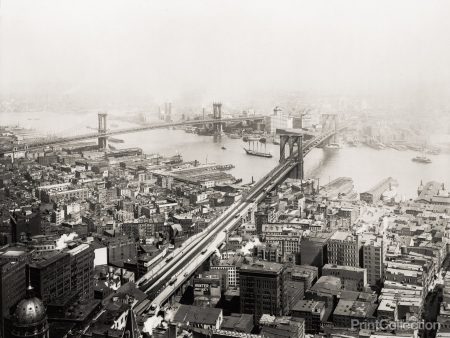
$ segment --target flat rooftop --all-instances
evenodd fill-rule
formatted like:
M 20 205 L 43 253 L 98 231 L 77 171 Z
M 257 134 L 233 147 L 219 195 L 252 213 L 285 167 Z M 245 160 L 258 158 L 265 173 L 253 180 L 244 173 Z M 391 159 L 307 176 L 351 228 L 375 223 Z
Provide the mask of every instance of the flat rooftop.
M 249 272 L 270 273 L 279 273 L 283 270 L 283 265 L 278 263 L 263 261 L 258 261 L 252 264 L 246 264 L 242 265 L 240 272 Z
M 309 300 L 300 300 L 293 306 L 292 311 L 310 312 L 314 312 L 316 313 L 321 311 L 325 306 L 325 302 L 321 301 Z
M 350 232 L 338 231 L 336 231 L 331 237 L 330 239 L 333 240 L 345 241 L 350 237 L 352 241 L 354 237 L 353 236 Z
M 368 302 L 345 300 L 341 299 L 338 304 L 334 312 L 334 315 L 348 316 L 355 317 L 360 317 L 367 318 L 371 316 L 374 312 L 376 305 Z

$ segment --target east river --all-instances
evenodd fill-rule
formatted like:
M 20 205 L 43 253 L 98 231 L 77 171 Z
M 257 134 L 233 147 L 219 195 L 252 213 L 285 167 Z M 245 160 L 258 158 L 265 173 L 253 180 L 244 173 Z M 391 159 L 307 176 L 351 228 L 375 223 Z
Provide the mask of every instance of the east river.
M 416 198 L 417 187 L 421 180 L 425 182 L 432 180 L 445 183 L 448 189 L 450 185 L 450 154 L 427 155 L 433 162 L 429 164 L 415 163 L 411 159 L 419 154 L 413 151 L 399 151 L 392 149 L 377 150 L 363 146 L 358 147 L 344 147 L 338 150 L 313 149 L 305 158 L 305 173 L 307 177 L 319 179 L 321 185 L 325 184 L 334 179 L 343 176 L 352 178 L 357 192 L 362 192 L 370 188 L 380 180 L 389 176 L 394 178 L 399 182 L 398 193 L 407 198 Z M 279 146 L 272 144 L 267 144 L 267 150 L 274 156 L 270 158 L 261 158 L 247 155 L 243 148 L 247 144 L 240 139 L 231 139 L 224 135 L 219 142 L 213 143 L 213 136 L 201 136 L 180 130 L 166 130 L 159 129 L 130 134 L 118 135 L 114 138 L 123 139 L 125 143 L 110 143 L 115 147 L 119 148 L 128 147 L 141 147 L 146 154 L 158 153 L 167 156 L 181 154 L 185 161 L 197 160 L 204 163 L 232 164 L 236 167 L 229 172 L 237 178 L 242 178 L 244 183 L 251 181 L 252 177 L 256 180 L 263 176 L 278 163 L 279 151 Z M 63 115 L 49 114 L 35 114 L 0 114 L 0 125 L 19 123 L 21 127 L 33 128 L 40 132 L 53 132 L 58 135 L 64 134 L 68 135 L 77 132 L 89 132 L 86 126 L 96 126 L 97 118 L 95 113 L 79 116 L 68 114 Z M 124 127 L 124 123 L 116 121 L 109 121 L 110 125 L 116 127 Z

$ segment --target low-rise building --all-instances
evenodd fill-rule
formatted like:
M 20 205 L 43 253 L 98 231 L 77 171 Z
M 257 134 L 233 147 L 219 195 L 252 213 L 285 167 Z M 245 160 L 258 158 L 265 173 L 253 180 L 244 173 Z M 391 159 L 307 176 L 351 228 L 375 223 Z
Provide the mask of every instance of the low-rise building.
M 305 333 L 316 333 L 320 331 L 322 323 L 324 319 L 325 313 L 325 302 L 321 301 L 309 300 L 299 300 L 293 307 L 291 310 L 291 316 L 298 318 L 303 318 L 305 321 Z
M 343 266 L 332 264 L 325 264 L 322 270 L 322 276 L 334 276 L 340 278 L 342 282 L 342 288 L 346 290 L 355 291 L 363 291 L 367 283 L 367 273 L 366 269 L 350 266 Z

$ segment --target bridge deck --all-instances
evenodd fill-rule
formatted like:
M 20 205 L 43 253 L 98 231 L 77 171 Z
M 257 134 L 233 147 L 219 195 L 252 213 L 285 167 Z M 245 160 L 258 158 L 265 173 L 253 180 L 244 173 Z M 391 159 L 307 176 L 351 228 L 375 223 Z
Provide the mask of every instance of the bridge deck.
M 198 238 L 196 243 L 190 243 L 190 247 L 184 250 L 182 257 L 173 264 L 171 268 L 165 265 L 165 271 L 157 281 L 143 290 L 151 295 L 152 303 L 158 308 L 165 304 L 173 294 L 209 257 L 225 240 L 225 231 L 229 232 L 236 228 L 240 223 L 241 217 L 263 199 L 267 193 L 279 184 L 297 164 L 295 156 L 279 164 L 260 180 L 255 185 L 246 197 L 233 205 L 221 215 L 222 219 L 217 222 L 212 223 L 213 227 L 205 229 L 205 233 Z M 318 136 L 305 144 L 303 148 L 303 156 L 306 156 L 313 148 L 322 143 L 335 134 L 335 131 L 331 131 Z M 337 131 L 340 131 L 346 127 L 341 127 Z
M 80 135 L 58 138 L 46 139 L 27 144 L 19 144 L 15 146 L 0 150 L 0 155 L 16 151 L 29 150 L 40 148 L 48 146 L 66 143 L 86 140 L 124 134 L 156 129 L 160 129 L 179 126 L 225 123 L 245 121 L 263 120 L 265 117 L 261 115 L 255 115 L 253 116 L 240 117 L 221 119 L 215 119 L 195 120 L 178 122 L 149 124 L 141 126 L 111 130 L 101 133 L 97 132 L 93 132 Z M 17 147 L 16 150 L 13 148 Z

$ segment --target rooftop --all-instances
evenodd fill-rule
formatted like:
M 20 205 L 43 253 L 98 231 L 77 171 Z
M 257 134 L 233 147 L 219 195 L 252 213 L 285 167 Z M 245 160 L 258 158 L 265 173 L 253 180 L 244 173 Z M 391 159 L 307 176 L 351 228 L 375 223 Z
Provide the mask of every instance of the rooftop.
M 349 240 L 353 241 L 354 239 L 353 235 L 349 232 L 340 231 L 336 231 L 331 237 L 330 239 L 332 240 L 345 241 Z
M 321 311 L 325 306 L 325 302 L 321 301 L 309 300 L 299 300 L 294 306 L 291 311 L 311 312 L 317 313 Z
M 376 307 L 373 303 L 357 301 L 345 300 L 341 299 L 338 304 L 334 312 L 334 315 L 349 316 L 356 317 L 360 317 L 367 318 L 373 315 Z
M 173 321 L 180 323 L 200 324 L 207 325 L 215 325 L 218 319 L 222 312 L 222 310 L 217 308 L 204 308 L 195 306 L 185 305 L 181 305 L 175 315 Z
M 332 264 L 326 264 L 323 266 L 323 270 L 329 269 L 332 270 L 341 270 L 357 272 L 364 272 L 365 270 L 366 269 L 357 267 L 340 265 Z
M 244 272 L 251 272 L 276 273 L 280 273 L 283 269 L 283 265 L 278 263 L 263 261 L 258 261 L 251 264 L 246 264 L 242 265 L 241 269 L 241 273 Z

